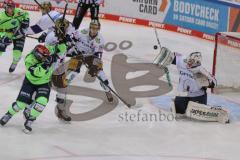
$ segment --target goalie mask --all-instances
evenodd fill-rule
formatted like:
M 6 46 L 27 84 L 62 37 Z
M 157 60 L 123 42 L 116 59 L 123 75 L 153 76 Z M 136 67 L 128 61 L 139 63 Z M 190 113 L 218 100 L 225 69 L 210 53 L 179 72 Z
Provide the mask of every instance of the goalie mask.
M 202 57 L 201 52 L 194 52 L 192 53 L 187 57 L 186 62 L 189 68 L 193 68 L 201 65 Z
M 89 29 L 89 33 L 90 37 L 94 38 L 95 37 L 96 37 L 101 27 L 101 25 L 99 21 L 97 20 L 92 20 L 90 23 Z
M 48 1 L 46 1 L 42 3 L 41 6 L 41 11 L 43 15 L 46 14 L 52 10 L 52 5 L 50 1 L 46 2 Z
M 70 24 L 68 20 L 64 19 L 65 20 L 61 19 L 57 19 L 59 20 L 56 20 L 55 25 L 55 30 L 56 36 L 57 36 L 59 40 L 63 40 L 66 35 L 67 31 L 68 28 Z
M 50 55 L 50 53 L 48 49 L 43 45 L 37 45 L 33 50 L 32 52 L 38 61 L 43 61 L 47 58 L 46 57 Z

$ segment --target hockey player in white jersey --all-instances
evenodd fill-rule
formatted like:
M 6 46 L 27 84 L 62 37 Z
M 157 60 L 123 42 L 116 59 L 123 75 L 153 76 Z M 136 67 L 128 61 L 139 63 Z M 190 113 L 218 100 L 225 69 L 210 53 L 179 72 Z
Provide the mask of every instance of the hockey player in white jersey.
M 184 114 L 191 118 L 207 121 L 219 121 L 224 123 L 228 122 L 229 118 L 228 113 L 224 108 L 218 107 L 213 107 L 207 106 L 207 88 L 214 88 L 217 84 L 216 79 L 201 65 L 202 59 L 202 54 L 199 52 L 195 52 L 191 53 L 188 57 L 185 57 L 179 53 L 175 53 L 164 47 L 163 47 L 160 52 L 158 56 L 155 60 L 154 64 L 158 64 L 161 67 L 166 67 L 171 64 L 175 64 L 179 72 L 180 78 L 179 76 L 178 92 L 182 94 L 175 97 L 174 101 L 173 110 L 174 111 L 179 114 Z
M 51 2 L 48 2 L 46 1 L 42 3 L 41 6 L 42 17 L 40 19 L 36 24 L 29 27 L 26 34 L 29 35 L 37 34 L 42 32 L 41 36 L 39 36 L 38 40 L 40 43 L 44 43 L 46 37 L 48 33 L 49 33 L 54 30 L 54 28 L 56 20 L 60 19 L 64 16 L 60 12 L 52 10 L 52 6 Z M 43 32 L 43 31 L 45 31 L 47 32 Z
M 77 50 L 80 53 L 75 53 L 76 51 L 73 46 L 68 52 L 68 53 L 74 55 L 78 55 L 71 58 L 68 68 L 69 78 L 69 80 L 68 78 L 69 84 L 72 80 L 80 71 L 82 63 L 83 63 L 87 64 L 88 68 L 88 74 L 92 76 L 93 77 L 98 76 L 104 81 L 104 85 L 101 81 L 100 83 L 106 94 L 108 101 L 112 103 L 113 99 L 112 95 L 110 91 L 105 85 L 106 85 L 110 84 L 103 70 L 103 66 L 102 57 L 104 46 L 104 42 L 103 38 L 99 32 L 100 28 L 100 24 L 98 20 L 92 20 L 89 28 L 81 30 L 82 31 L 76 30 L 73 35 L 73 39 L 74 39 Z

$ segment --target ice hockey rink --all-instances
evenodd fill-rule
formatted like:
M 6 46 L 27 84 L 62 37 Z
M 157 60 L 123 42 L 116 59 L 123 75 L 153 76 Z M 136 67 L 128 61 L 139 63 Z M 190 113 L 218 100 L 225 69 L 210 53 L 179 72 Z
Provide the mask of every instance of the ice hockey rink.
M 166 94 L 153 97 L 141 98 L 137 98 L 136 106 L 139 108 L 127 109 L 120 101 L 114 108 L 110 105 L 105 106 L 106 113 L 98 113 L 97 106 L 101 104 L 101 100 L 72 94 L 67 97 L 73 101 L 70 111 L 75 114 L 82 113 L 77 117 L 79 121 L 74 121 L 69 124 L 64 123 L 58 120 L 54 113 L 56 103 L 54 101 L 56 92 L 52 90 L 50 101 L 42 114 L 33 125 L 33 132 L 29 135 L 22 133 L 24 120 L 21 112 L 17 115 L 5 126 L 0 128 L 0 159 L 3 160 L 238 160 L 240 156 L 239 148 L 240 132 L 240 102 L 239 93 L 230 93 L 223 95 L 209 95 L 209 104 L 224 105 L 229 109 L 231 116 L 231 124 L 208 123 L 186 120 L 156 120 L 144 119 L 144 115 L 164 113 L 168 115 L 170 107 L 171 99 L 176 93 L 176 87 L 178 79 L 177 69 L 172 65 L 170 68 L 170 75 L 174 86 L 172 91 Z M 157 44 L 153 28 L 102 20 L 102 28 L 101 32 L 108 44 L 108 50 L 103 54 L 104 69 L 110 80 L 110 85 L 113 87 L 111 77 L 112 65 L 113 59 L 120 55 L 126 55 L 129 63 L 151 63 L 159 51 L 153 49 L 153 45 Z M 212 42 L 181 34 L 162 30 L 158 30 L 159 35 L 162 46 L 165 46 L 172 50 L 186 55 L 194 51 L 200 51 L 203 55 L 203 65 L 211 71 L 214 44 Z M 0 115 L 2 116 L 16 99 L 24 77 L 24 64 L 22 60 L 15 72 L 12 74 L 7 73 L 12 59 L 11 46 L 6 53 L 1 57 L 0 72 Z M 102 90 L 98 82 L 88 83 L 83 80 L 85 70 L 83 69 L 80 75 L 73 82 L 74 87 L 81 87 L 90 88 L 94 90 Z M 28 38 L 25 45 L 24 56 L 37 44 L 37 41 Z M 35 23 L 41 15 L 36 12 L 30 12 L 31 20 L 31 24 Z M 153 86 L 138 86 L 135 90 L 146 91 Z M 133 121 L 125 115 L 137 115 L 140 114 L 140 118 L 135 118 Z M 81 27 L 88 27 L 89 19 L 85 18 Z M 131 77 L 142 75 L 144 73 L 134 73 L 128 76 Z M 114 72 L 119 72 L 115 68 Z M 71 20 L 70 15 L 67 19 Z

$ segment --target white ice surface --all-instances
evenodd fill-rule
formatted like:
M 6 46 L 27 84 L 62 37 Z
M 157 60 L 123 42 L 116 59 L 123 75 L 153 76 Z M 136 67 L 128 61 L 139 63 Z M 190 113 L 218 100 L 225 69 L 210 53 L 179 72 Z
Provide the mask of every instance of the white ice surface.
M 73 122 L 70 124 L 65 124 L 59 121 L 54 114 L 55 98 L 54 90 L 51 94 L 50 100 L 45 110 L 33 126 L 34 132 L 30 135 L 26 135 L 22 131 L 24 121 L 21 112 L 17 115 L 4 127 L 0 128 L 0 159 L 3 160 L 238 160 L 240 156 L 239 148 L 240 134 L 240 124 L 237 120 L 227 125 L 215 123 L 204 123 L 188 121 L 136 122 L 122 121 L 120 116 L 125 114 L 150 113 L 158 113 L 158 107 L 163 108 L 166 106 L 159 106 L 154 104 L 151 98 L 146 98 L 138 99 L 137 103 L 143 106 L 140 111 L 134 110 L 127 110 L 121 102 L 117 108 L 102 117 L 83 122 Z M 131 61 L 136 62 L 152 62 L 157 53 L 152 48 L 156 41 L 153 29 L 145 27 L 102 20 L 102 33 L 107 42 L 114 42 L 118 44 L 125 39 L 133 42 L 133 47 L 129 50 L 120 50 L 119 48 L 113 52 L 106 52 L 103 57 L 105 70 L 108 76 L 110 75 L 110 63 L 113 55 L 121 53 L 127 54 Z M 14 102 L 18 94 L 24 75 L 24 65 L 22 59 L 16 71 L 12 74 L 8 74 L 8 69 L 12 59 L 11 46 L 1 58 L 0 71 L 0 112 L 2 116 L 6 112 L 8 107 Z M 203 54 L 203 64 L 207 69 L 211 70 L 214 44 L 211 42 L 180 34 L 162 30 L 158 30 L 162 45 L 180 53 L 187 54 L 193 51 L 201 51 Z M 74 101 L 73 112 L 83 112 L 93 109 L 99 102 L 88 98 L 80 98 L 76 96 L 70 96 Z M 174 90 L 167 95 L 172 97 L 175 93 L 175 88 L 178 78 L 177 72 L 174 67 L 170 67 L 170 71 L 174 86 Z M 34 46 L 37 42 L 31 39 L 27 39 L 24 51 L 24 57 Z M 225 98 L 229 99 L 235 103 L 240 103 L 239 96 L 239 92 L 234 94 L 228 94 Z M 40 13 L 30 12 L 31 20 L 31 25 L 39 18 Z M 82 74 L 73 81 L 75 85 L 83 85 Z M 94 83 L 89 86 L 98 89 L 100 88 L 98 83 Z M 88 26 L 89 19 L 84 19 L 83 26 Z

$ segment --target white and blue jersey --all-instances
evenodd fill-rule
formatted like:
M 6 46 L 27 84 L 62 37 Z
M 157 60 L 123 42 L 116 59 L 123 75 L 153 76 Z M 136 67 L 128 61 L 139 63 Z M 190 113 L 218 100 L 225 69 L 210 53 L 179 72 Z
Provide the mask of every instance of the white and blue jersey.
M 51 11 L 47 14 L 44 14 L 41 18 L 36 24 L 29 27 L 26 34 L 29 35 L 37 34 L 43 31 L 48 30 L 48 33 L 54 30 L 53 27 L 56 25 L 53 23 L 57 20 L 63 17 L 64 16 L 60 13 L 56 11 Z M 54 22 L 53 21 L 51 20 L 54 20 Z M 50 18 L 49 16 L 50 14 Z
M 189 68 L 186 62 L 186 59 L 180 54 L 176 54 L 176 65 L 179 72 L 179 80 L 178 91 L 183 92 L 188 92 L 187 97 L 194 97 L 201 96 L 205 94 L 205 90 L 202 89 L 202 87 L 194 77 L 194 74 L 200 73 L 204 75 L 208 78 L 210 82 L 215 80 L 211 74 L 204 68 L 201 65 L 193 68 Z

